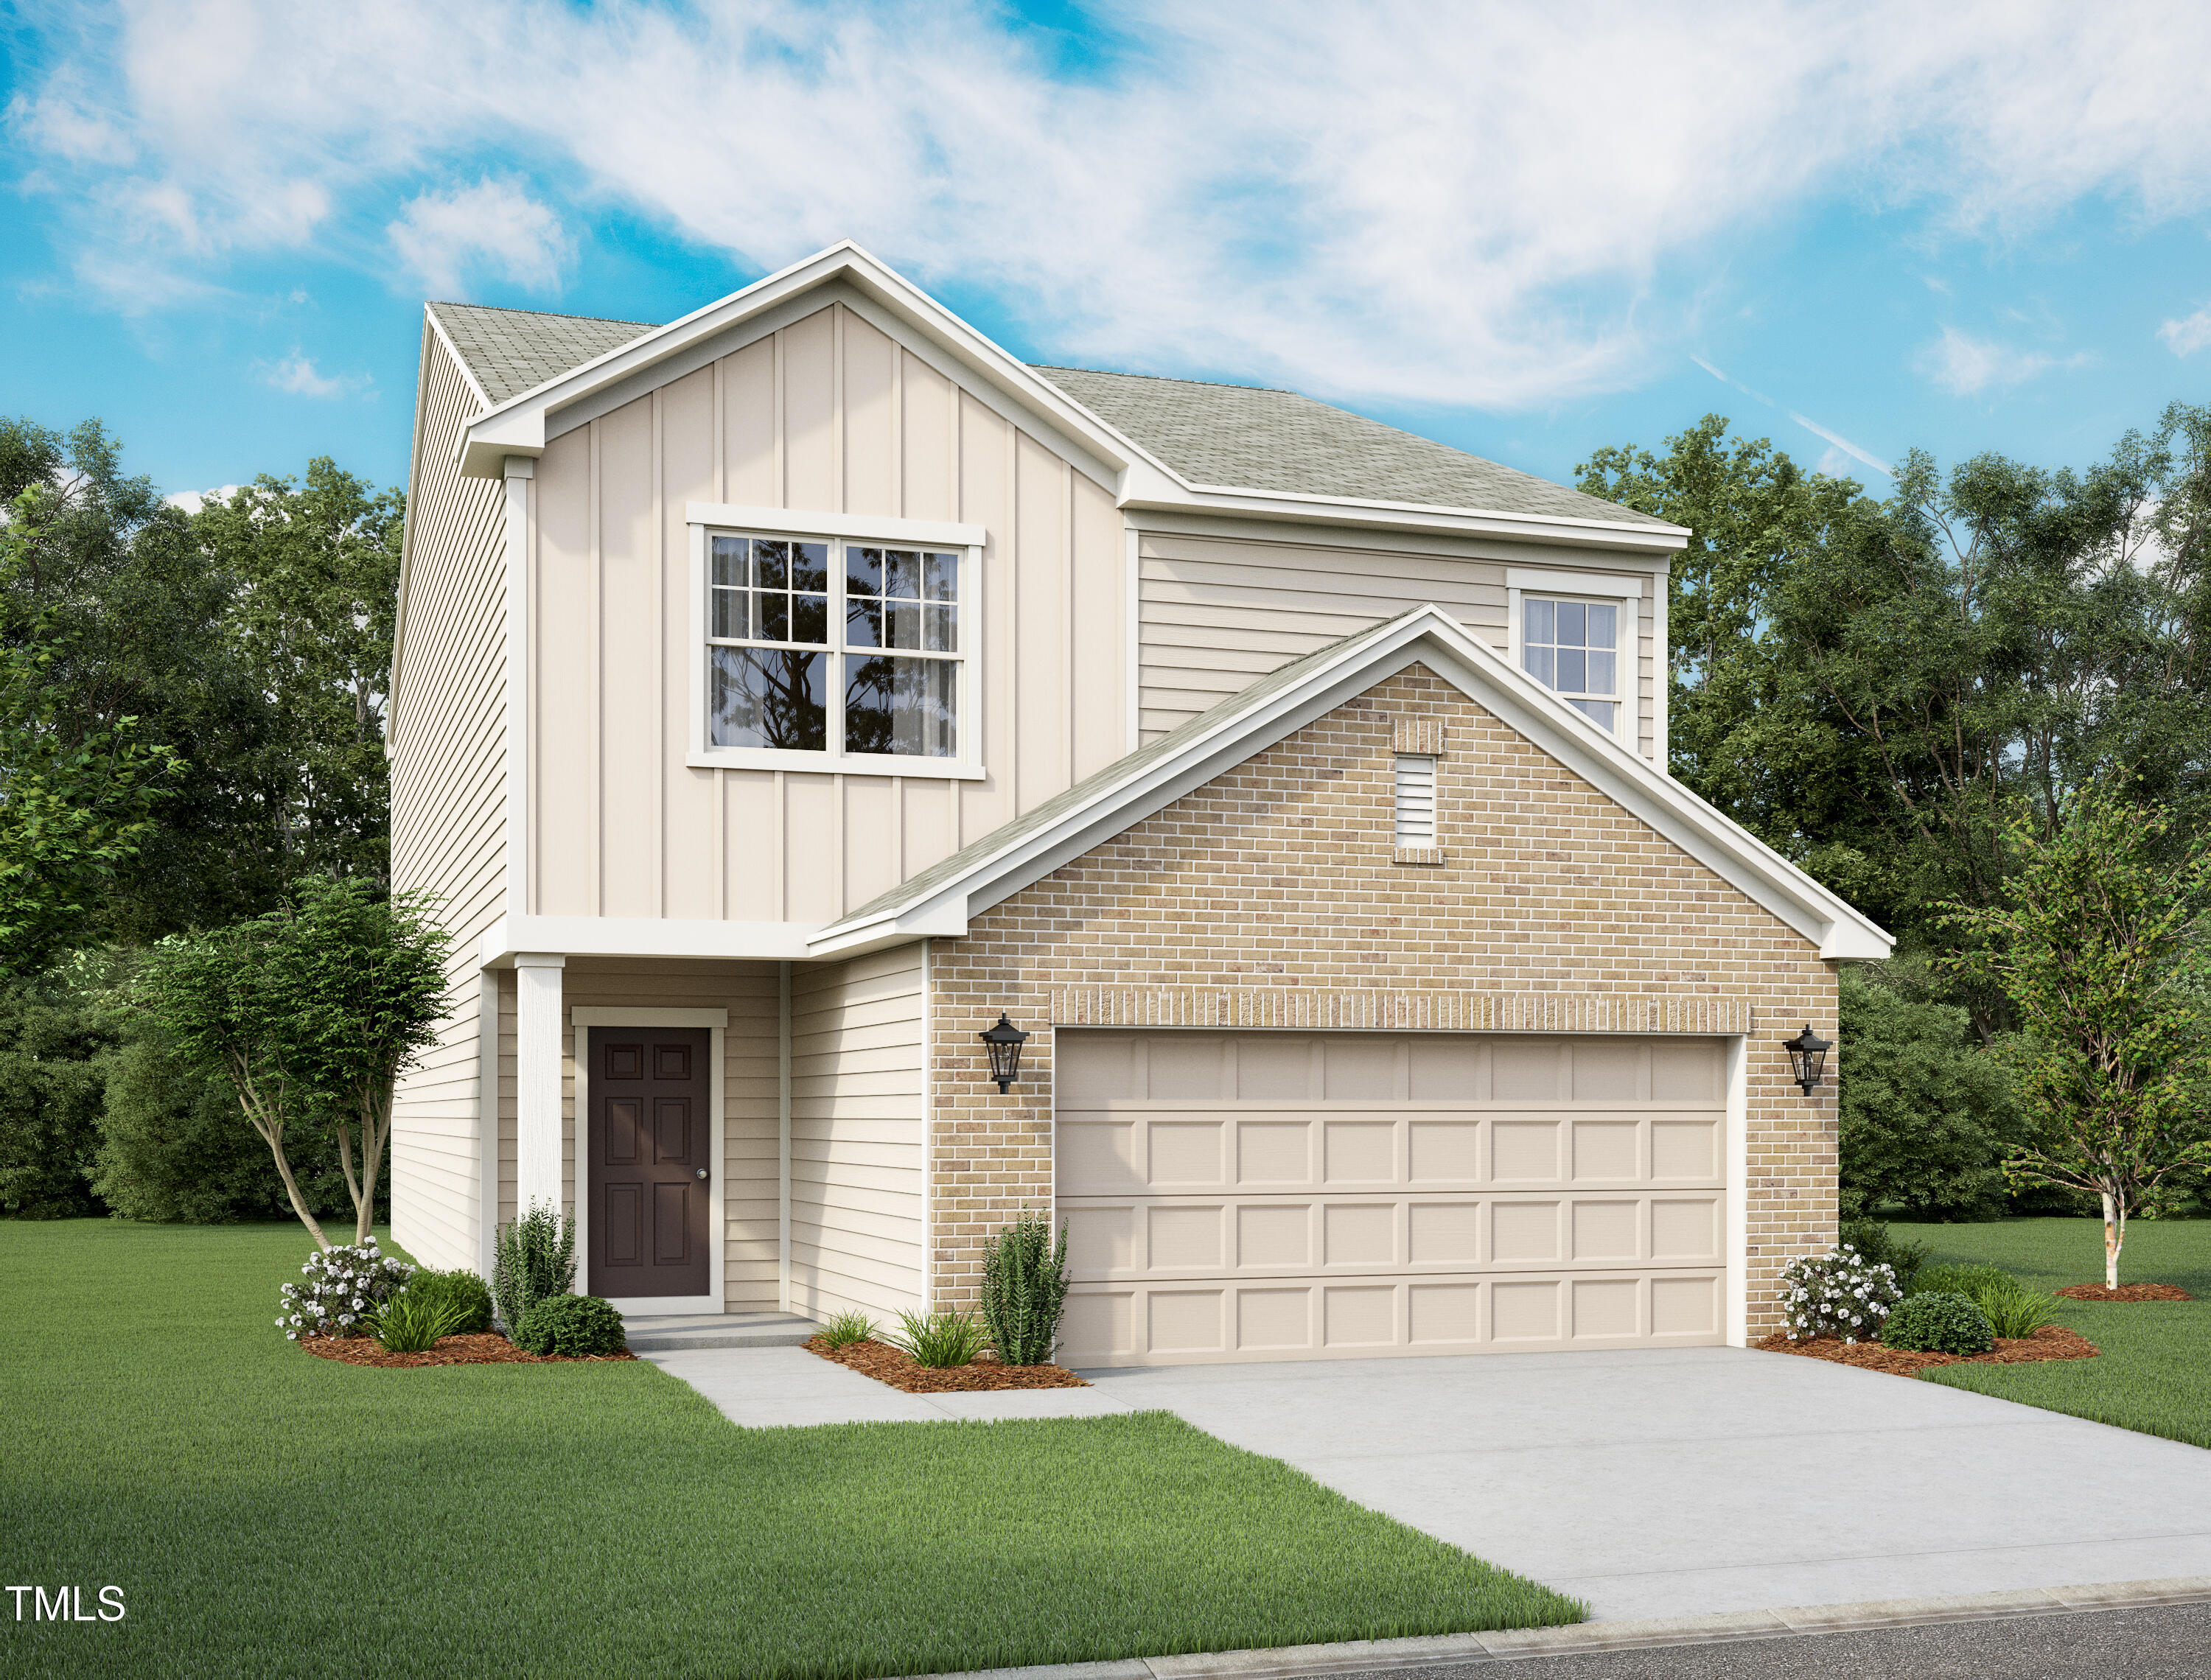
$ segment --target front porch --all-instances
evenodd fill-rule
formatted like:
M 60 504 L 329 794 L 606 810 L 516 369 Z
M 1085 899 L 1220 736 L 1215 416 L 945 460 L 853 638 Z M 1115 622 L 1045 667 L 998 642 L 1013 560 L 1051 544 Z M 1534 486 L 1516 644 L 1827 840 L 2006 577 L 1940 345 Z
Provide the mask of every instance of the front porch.
M 847 1309 L 887 1321 L 924 1300 L 923 952 L 917 946 L 824 964 L 521 952 L 485 975 L 484 1081 L 499 1119 L 482 1132 L 482 1260 L 488 1267 L 492 1233 L 533 1203 L 557 1205 L 576 1219 L 578 1288 L 610 1298 L 633 1324 L 633 1341 L 691 1349 L 798 1343 L 816 1321 Z

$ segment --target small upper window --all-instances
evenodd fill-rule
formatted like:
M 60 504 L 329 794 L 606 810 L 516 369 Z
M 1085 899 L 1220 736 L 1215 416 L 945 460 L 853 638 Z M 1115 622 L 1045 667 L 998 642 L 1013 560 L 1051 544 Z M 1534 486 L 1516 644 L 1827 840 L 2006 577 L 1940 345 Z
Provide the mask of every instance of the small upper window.
M 1620 609 L 1619 604 L 1523 597 L 1523 668 L 1607 730 L 1617 733 L 1620 707 L 1619 636 Z
M 1396 756 L 1395 791 L 1395 843 L 1399 849 L 1430 849 L 1437 847 L 1436 771 L 1438 760 L 1434 755 L 1400 753 Z
M 712 746 L 941 758 L 958 757 L 962 653 L 959 619 L 962 553 L 821 541 L 717 535 L 711 539 L 707 740 Z

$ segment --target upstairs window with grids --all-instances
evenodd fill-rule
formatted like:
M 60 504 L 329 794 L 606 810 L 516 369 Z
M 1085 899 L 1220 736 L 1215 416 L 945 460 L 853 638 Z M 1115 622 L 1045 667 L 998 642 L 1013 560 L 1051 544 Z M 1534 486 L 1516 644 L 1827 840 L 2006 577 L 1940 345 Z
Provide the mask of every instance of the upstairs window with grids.
M 1621 612 L 1618 603 L 1523 597 L 1522 662 L 1526 672 L 1607 730 L 1617 733 L 1621 706 L 1619 638 Z
M 712 746 L 869 757 L 954 758 L 959 755 L 963 656 L 960 619 L 963 552 L 901 547 L 855 541 L 715 535 L 710 543 L 706 738 Z

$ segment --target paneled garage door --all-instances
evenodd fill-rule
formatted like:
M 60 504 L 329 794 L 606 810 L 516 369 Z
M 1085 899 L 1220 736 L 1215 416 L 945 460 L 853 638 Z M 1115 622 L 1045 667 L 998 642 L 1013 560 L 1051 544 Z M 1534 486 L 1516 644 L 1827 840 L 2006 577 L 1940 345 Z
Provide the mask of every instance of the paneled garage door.
M 1155 1363 L 1708 1345 L 1722 1340 L 1725 1041 L 1707 1038 L 1548 1035 L 1209 1033 L 1060 1029 L 1055 1034 L 1057 1206 L 1069 1230 L 1070 1289 L 1059 1357 L 1069 1364 Z

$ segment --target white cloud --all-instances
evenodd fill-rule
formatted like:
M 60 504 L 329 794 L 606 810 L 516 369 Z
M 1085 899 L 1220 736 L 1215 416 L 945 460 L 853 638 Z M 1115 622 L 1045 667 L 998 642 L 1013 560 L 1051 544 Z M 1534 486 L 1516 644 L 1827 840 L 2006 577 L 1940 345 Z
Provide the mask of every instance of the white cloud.
M 178 507 L 187 514 L 197 514 L 209 501 L 224 500 L 236 494 L 242 486 L 233 484 L 197 492 L 179 492 L 168 494 L 163 499 L 168 504 Z
M 1914 360 L 1915 368 L 1939 389 L 1953 396 L 1968 396 L 2013 388 L 2052 367 L 2080 366 L 2088 360 L 2085 354 L 2063 359 L 1971 335 L 1954 327 L 1944 326 L 1937 338 L 1922 348 Z
M 543 290 L 566 258 L 560 218 L 615 208 L 730 255 L 733 283 L 850 234 L 927 283 L 993 292 L 1051 354 L 1129 366 L 1276 377 L 1319 392 L 1494 408 L 1540 403 L 1633 380 L 1686 329 L 1666 271 L 1823 195 L 1924 208 L 1954 227 L 2007 232 L 2092 193 L 2121 198 L 2155 218 L 2211 206 L 2211 108 L 2198 84 L 2211 51 L 2211 7 L 2147 0 L 2081 9 L 2048 0 L 1658 3 L 1609 9 L 1236 0 L 1207 7 L 1139 0 L 1113 19 L 1130 55 L 1070 80 L 1033 55 L 989 0 L 908 9 L 743 0 L 670 13 L 639 1 L 550 10 L 516 0 L 301 9 L 276 0 L 133 0 L 42 61 L 57 65 L 10 112 L 41 184 L 74 205 L 81 247 L 114 254 L 101 273 L 119 300 L 221 268 L 234 253 L 324 246 L 461 286 L 470 275 Z M 458 186 L 494 158 L 528 160 L 529 178 Z
M 2186 317 L 2169 319 L 2159 329 L 2157 335 L 2176 356 L 2187 357 L 2211 346 L 2211 304 Z
M 335 399 L 366 388 L 372 382 L 365 376 L 356 378 L 326 376 L 318 370 L 312 360 L 296 350 L 292 354 L 274 364 L 257 364 L 256 371 L 264 383 L 286 394 L 319 399 Z
M 417 195 L 386 231 L 402 262 L 435 296 L 456 297 L 466 291 L 465 274 L 477 270 L 533 290 L 555 287 L 569 248 L 559 217 L 512 182 L 483 179 L 467 188 Z

